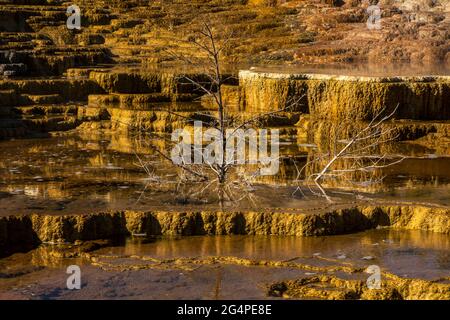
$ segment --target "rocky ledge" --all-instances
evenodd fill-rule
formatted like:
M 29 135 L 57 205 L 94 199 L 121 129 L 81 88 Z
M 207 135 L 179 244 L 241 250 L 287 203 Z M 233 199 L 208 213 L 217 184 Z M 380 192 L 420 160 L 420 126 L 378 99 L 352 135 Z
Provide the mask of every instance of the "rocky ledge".
M 342 234 L 361 231 L 379 227 L 387 227 L 416 230 L 421 230 L 450 234 L 450 210 L 446 208 L 430 207 L 414 205 L 390 206 L 357 206 L 349 208 L 322 211 L 317 213 L 305 212 L 300 209 L 275 212 L 192 212 L 150 211 L 146 212 L 128 211 L 79 215 L 40 215 L 12 216 L 0 218 L 0 248 L 3 256 L 18 251 L 30 248 L 42 242 L 61 243 L 82 240 L 111 239 L 136 234 L 144 234 L 148 236 L 171 235 L 191 236 L 196 235 L 268 235 L 291 236 L 318 236 Z

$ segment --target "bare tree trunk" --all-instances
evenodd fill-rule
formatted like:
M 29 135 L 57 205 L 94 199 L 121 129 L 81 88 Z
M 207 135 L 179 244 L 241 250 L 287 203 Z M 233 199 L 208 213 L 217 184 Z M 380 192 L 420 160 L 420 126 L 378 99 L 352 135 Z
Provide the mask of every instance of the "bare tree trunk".
M 388 159 L 387 154 L 378 155 L 369 153 L 373 148 L 378 147 L 383 143 L 395 140 L 396 137 L 390 137 L 392 130 L 383 128 L 383 124 L 387 122 L 394 115 L 398 108 L 398 106 L 389 114 L 383 117 L 382 115 L 385 109 L 380 110 L 367 125 L 363 129 L 356 132 L 350 139 L 326 164 L 319 172 L 310 174 L 307 179 L 314 177 L 314 182 L 320 193 L 324 197 L 329 201 L 332 201 L 322 186 L 320 181 L 326 178 L 331 178 L 342 177 L 345 173 L 359 172 L 370 173 L 377 169 L 385 168 L 399 163 L 407 157 L 402 156 L 398 159 Z M 337 169 L 332 166 L 338 161 L 338 160 L 343 159 L 353 159 L 354 164 L 349 169 Z M 326 155 L 316 156 L 314 160 L 308 162 L 300 171 L 320 160 L 325 158 Z M 339 142 L 336 135 L 334 142 L 335 149 Z M 369 160 L 369 164 L 364 162 Z M 367 181 L 372 183 L 372 180 Z

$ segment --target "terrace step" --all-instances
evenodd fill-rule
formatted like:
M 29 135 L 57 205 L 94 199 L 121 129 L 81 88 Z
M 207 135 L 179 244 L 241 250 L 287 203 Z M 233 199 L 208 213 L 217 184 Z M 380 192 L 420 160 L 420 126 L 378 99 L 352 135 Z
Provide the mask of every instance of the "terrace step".
M 79 106 L 75 105 L 41 105 L 37 106 L 16 107 L 15 109 L 18 114 L 25 115 L 47 116 L 50 115 L 60 115 L 64 116 L 71 115 L 77 115 Z
M 2 115 L 0 115 L 0 140 L 2 140 L 14 138 L 18 138 L 26 136 L 28 134 L 28 130 L 22 121 L 18 119 L 9 118 L 5 118 L 4 119 Z
M 82 123 L 77 116 L 58 115 L 54 115 L 42 117 L 38 117 L 34 116 L 22 118 L 24 124 L 30 131 L 39 132 L 65 131 L 69 130 L 74 129 Z
M 150 107 L 150 103 L 156 109 L 160 103 L 175 102 L 187 102 L 194 101 L 198 96 L 194 94 L 187 93 L 183 94 L 170 95 L 165 93 L 132 94 L 116 94 L 112 94 L 104 95 L 90 95 L 88 99 L 88 104 L 93 107 L 98 106 L 115 106 L 124 108 L 131 107 L 137 107 L 141 106 Z
M 95 81 L 84 79 L 41 79 L 37 80 L 0 80 L 0 97 L 3 91 L 4 93 L 11 100 L 14 96 L 12 92 L 19 92 L 23 95 L 40 96 L 54 96 L 58 95 L 65 101 L 87 101 L 89 94 L 102 93 L 104 92 Z
M 33 105 L 40 104 L 54 104 L 61 103 L 63 99 L 62 98 L 60 94 L 50 94 L 46 95 L 22 95 L 22 98 L 26 105 L 27 104 Z

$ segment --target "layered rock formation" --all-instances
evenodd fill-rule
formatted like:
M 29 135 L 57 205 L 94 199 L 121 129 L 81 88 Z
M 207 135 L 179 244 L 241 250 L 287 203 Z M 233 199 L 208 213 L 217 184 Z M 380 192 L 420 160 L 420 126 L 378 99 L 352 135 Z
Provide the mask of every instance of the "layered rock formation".
M 198 24 L 207 18 L 213 24 L 219 39 L 231 33 L 230 48 L 224 51 L 224 61 L 233 63 L 229 72 L 236 74 L 236 61 L 241 65 L 252 63 L 332 63 L 338 61 L 369 60 L 377 56 L 376 51 L 384 47 L 403 55 L 384 53 L 384 60 L 429 61 L 433 56 L 433 65 L 445 64 L 448 46 L 448 3 L 442 0 L 431 4 L 422 2 L 380 3 L 383 9 L 383 28 L 379 30 L 366 30 L 366 4 L 355 1 L 346 3 L 303 1 L 202 1 L 152 2 L 135 0 L 110 2 L 83 0 L 76 4 L 81 8 L 82 30 L 68 30 L 65 25 L 67 18 L 65 3 L 61 1 L 23 1 L 18 3 L 4 0 L 0 5 L 1 24 L 0 69 L 5 77 L 29 77 L 25 80 L 0 79 L 0 138 L 16 137 L 32 132 L 44 133 L 75 128 L 85 121 L 110 120 L 108 127 L 140 126 L 157 131 L 167 131 L 183 126 L 185 122 L 160 109 L 163 102 L 191 102 L 203 93 L 176 78 L 186 71 L 173 72 L 174 55 L 169 52 L 196 56 L 199 52 L 179 41 L 193 36 Z M 284 106 L 289 99 L 303 96 L 294 117 L 283 121 L 269 120 L 268 125 L 293 128 L 299 113 L 308 113 L 315 118 L 328 119 L 367 120 L 381 108 L 391 109 L 399 103 L 398 118 L 420 120 L 449 120 L 448 104 L 449 98 L 448 77 L 377 78 L 320 76 L 288 72 L 284 74 L 244 71 L 240 75 L 239 84 L 233 80 L 223 88 L 225 102 L 232 116 L 248 118 L 252 113 L 270 111 Z M 202 97 L 204 107 L 185 106 L 190 112 L 194 109 L 214 109 L 207 97 Z M 127 63 L 137 64 L 132 68 L 112 68 L 104 64 L 121 65 Z M 51 79 L 28 79 L 40 76 L 56 76 Z M 403 19 L 413 13 L 417 19 Z M 430 53 L 418 53 L 425 46 Z M 354 45 L 359 36 L 361 45 Z M 170 66 L 168 73 L 163 67 Z M 198 71 L 188 70 L 191 75 Z
M 316 119 L 329 120 L 350 120 L 369 121 L 384 109 L 387 114 L 398 108 L 394 116 L 397 119 L 426 120 L 450 120 L 450 77 L 446 76 L 411 77 L 380 77 L 340 76 L 313 74 L 270 73 L 250 71 L 241 71 L 239 76 L 241 88 L 241 104 L 243 109 L 248 111 L 265 112 L 286 108 L 292 100 L 304 97 L 301 101 L 301 111 L 309 114 Z
M 380 206 L 355 207 L 314 213 L 294 212 L 174 212 L 167 211 L 141 212 L 130 211 L 67 216 L 36 215 L 13 217 L 0 217 L 0 240 L 1 252 L 10 254 L 16 250 L 21 250 L 42 242 L 73 242 L 77 240 L 84 240 L 111 239 L 128 235 L 145 233 L 147 236 L 176 235 L 190 236 L 195 235 L 226 235 L 231 234 L 295 236 L 320 236 L 341 234 L 366 230 L 382 226 L 389 226 L 395 228 L 437 232 L 446 234 L 450 233 L 450 215 L 448 209 L 419 206 Z
M 185 52 L 189 49 L 179 43 L 179 39 L 188 37 L 199 22 L 208 19 L 215 23 L 219 35 L 232 34 L 232 49 L 224 52 L 229 62 L 250 63 L 306 63 L 321 64 L 356 61 L 402 61 L 435 65 L 448 63 L 449 2 L 445 0 L 433 1 L 381 1 L 381 29 L 367 29 L 369 15 L 366 10 L 370 3 L 363 1 L 230 1 L 145 1 L 141 0 L 107 1 L 80 0 L 76 4 L 81 8 L 81 30 L 69 30 L 65 27 L 67 3 L 61 0 L 47 1 L 5 1 L 0 2 L 0 31 L 2 35 L 0 43 L 0 63 L 10 65 L 2 70 L 9 75 L 17 74 L 50 75 L 62 74 L 67 68 L 82 65 L 92 65 L 114 61 L 121 63 L 170 63 L 174 58 L 165 51 L 168 47 Z

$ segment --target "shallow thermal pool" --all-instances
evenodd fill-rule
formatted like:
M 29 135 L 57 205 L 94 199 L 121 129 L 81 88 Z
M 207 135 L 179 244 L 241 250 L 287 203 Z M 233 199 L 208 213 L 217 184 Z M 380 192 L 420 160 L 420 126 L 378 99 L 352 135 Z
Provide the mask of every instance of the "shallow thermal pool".
M 140 149 L 133 137 L 121 136 L 88 136 L 71 135 L 62 137 L 6 141 L 0 142 L 0 215 L 35 213 L 48 214 L 71 214 L 95 212 L 99 210 L 118 210 L 133 209 L 144 210 L 154 208 L 168 209 L 192 207 L 213 208 L 217 206 L 207 193 L 197 201 L 187 201 L 190 196 L 205 186 L 187 185 L 180 191 L 173 166 L 162 160 L 148 150 Z M 410 201 L 443 205 L 450 205 L 450 157 L 428 155 L 425 151 L 409 150 L 416 158 L 407 159 L 397 165 L 386 169 L 384 181 L 377 187 L 378 191 L 367 195 L 368 198 L 390 201 Z M 306 208 L 326 205 L 322 199 L 305 196 L 298 192 L 293 195 L 297 173 L 291 160 L 280 162 L 280 172 L 275 176 L 265 177 L 256 182 L 251 193 L 254 199 L 251 203 L 247 198 L 240 202 L 228 204 L 233 208 L 244 209 L 272 208 Z M 308 147 L 295 141 L 286 141 L 280 147 L 281 153 L 287 155 L 294 153 L 306 156 L 308 152 Z M 160 181 L 149 184 L 151 180 L 140 166 L 135 153 L 136 149 L 142 159 L 149 162 L 159 175 Z M 330 195 L 335 196 L 337 203 L 346 203 L 356 200 L 355 196 L 347 190 L 330 190 Z
M 326 275 L 348 280 L 357 279 L 365 281 L 369 275 L 363 271 L 371 264 L 381 267 L 381 278 L 392 274 L 405 278 L 416 278 L 448 284 L 450 265 L 450 240 L 447 235 L 418 231 L 399 231 L 388 229 L 378 229 L 354 234 L 323 237 L 228 236 L 141 239 L 134 238 L 91 252 L 83 258 L 62 258 L 58 256 L 58 246 L 43 245 L 25 254 L 15 254 L 0 261 L 0 298 L 49 299 L 99 299 L 110 298 L 133 299 L 157 299 L 168 298 L 201 299 L 206 298 L 239 299 L 268 298 L 267 288 L 272 282 Z M 66 267 L 73 264 L 81 266 L 82 289 L 70 291 L 66 287 Z

